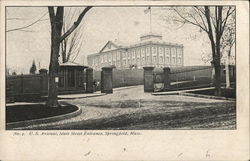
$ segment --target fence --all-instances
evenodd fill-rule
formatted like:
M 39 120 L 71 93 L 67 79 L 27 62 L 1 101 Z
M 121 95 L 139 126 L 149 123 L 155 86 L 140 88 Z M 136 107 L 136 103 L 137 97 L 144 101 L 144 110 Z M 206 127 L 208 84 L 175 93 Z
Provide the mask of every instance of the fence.
M 45 86 L 47 81 L 46 77 L 44 80 L 43 75 L 37 74 L 33 74 L 31 75 L 22 75 L 8 76 L 7 79 L 7 87 L 13 86 L 12 87 L 12 92 L 14 95 L 26 93 L 27 94 L 31 94 L 42 93 L 43 90 L 44 92 L 44 84 Z
M 206 79 L 211 80 L 212 76 L 212 67 L 210 66 L 189 66 L 187 67 L 171 68 L 170 79 L 171 77 L 171 82 L 175 82 L 197 80 L 204 80 Z
M 114 88 L 119 87 L 129 86 L 138 85 L 142 85 L 143 83 L 143 69 L 128 69 L 120 70 L 114 69 L 113 72 L 113 86 Z M 93 76 L 94 74 L 94 80 L 98 82 L 102 81 L 101 80 L 101 71 L 94 71 Z
M 13 102 L 13 100 L 18 101 L 28 101 L 40 99 L 41 96 L 46 95 L 47 95 L 48 91 L 48 74 L 44 73 L 40 73 L 42 74 L 34 74 L 7 76 L 6 79 L 6 98 L 7 102 Z M 72 80 L 74 81 L 74 85 L 73 87 L 61 86 L 62 82 L 60 82 L 60 78 L 58 85 L 59 85 L 58 89 L 58 93 L 64 94 L 65 93 L 79 93 L 86 92 L 85 87 L 79 86 L 83 84 L 87 84 L 89 83 L 84 83 L 82 82 L 86 82 L 85 77 L 86 77 L 86 73 L 82 73 L 78 74 L 75 74 L 75 77 L 68 77 L 69 74 L 62 78 L 63 81 L 67 76 L 67 81 Z M 93 82 L 91 82 L 92 86 Z
M 214 74 L 213 69 L 211 66 L 187 66 L 185 67 L 174 67 L 170 68 L 170 74 L 171 90 L 181 89 L 185 89 L 203 87 L 207 87 L 213 85 L 214 77 L 213 79 Z M 230 79 L 231 83 L 235 84 L 236 76 L 235 70 L 235 66 L 231 66 L 229 67 L 230 75 Z M 162 69 L 156 68 L 154 71 L 155 78 L 164 78 L 164 74 Z M 221 80 L 222 84 L 225 84 L 226 77 L 225 66 L 221 66 Z M 160 79 L 155 79 L 155 84 L 159 83 L 163 83 L 164 82 Z M 156 89 L 159 90 L 163 90 L 161 89 Z

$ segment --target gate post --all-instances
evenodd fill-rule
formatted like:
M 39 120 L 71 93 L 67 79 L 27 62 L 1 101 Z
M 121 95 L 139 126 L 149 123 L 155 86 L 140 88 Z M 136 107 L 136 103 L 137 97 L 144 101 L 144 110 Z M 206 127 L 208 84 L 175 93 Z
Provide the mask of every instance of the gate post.
M 153 75 L 153 71 L 154 67 L 143 67 L 144 71 L 144 92 L 154 92 L 154 84 L 153 79 L 154 79 Z
M 164 72 L 164 90 L 169 90 L 171 86 L 171 85 L 170 82 L 171 84 L 170 75 L 170 68 L 169 67 L 165 67 L 163 68 Z
M 6 90 L 6 103 L 14 103 L 15 101 L 14 102 L 14 97 L 13 92 L 14 94 L 13 89 L 14 89 L 13 86 L 13 82 L 10 81 L 7 85 Z
M 40 79 L 40 83 L 41 91 L 39 91 L 43 94 L 47 94 L 48 90 L 48 78 L 47 80 L 48 76 L 47 74 L 48 70 L 46 69 L 40 69 L 39 71 L 40 77 L 41 75 Z
M 113 68 L 111 67 L 104 67 L 102 68 L 101 77 L 101 93 L 113 93 L 113 76 L 112 72 Z
M 89 93 L 93 93 L 94 92 L 93 89 L 93 69 L 91 68 L 87 68 L 86 71 L 86 92 Z

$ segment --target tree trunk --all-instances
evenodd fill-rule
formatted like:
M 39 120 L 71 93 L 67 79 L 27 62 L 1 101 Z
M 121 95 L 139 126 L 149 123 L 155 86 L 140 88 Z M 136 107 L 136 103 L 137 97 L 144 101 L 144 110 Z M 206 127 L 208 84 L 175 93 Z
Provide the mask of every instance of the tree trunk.
M 57 32 L 53 31 L 51 37 L 52 35 L 51 50 L 51 59 L 49 69 L 49 89 L 48 93 L 47 106 L 52 107 L 58 107 L 59 105 L 57 96 L 58 92 L 58 85 L 55 80 L 56 76 L 58 75 L 58 71 L 59 65 L 58 60 L 60 44 L 59 41 L 60 39 L 61 38 L 54 34 Z
M 53 35 L 54 39 L 51 44 L 51 49 L 52 47 L 51 54 L 51 59 L 49 69 L 49 89 L 48 93 L 47 106 L 52 107 L 58 107 L 59 105 L 57 96 L 58 92 L 58 85 L 55 80 L 56 77 L 58 73 L 59 64 L 58 61 L 59 50 L 60 44 L 58 40 L 60 40 L 54 36 Z
M 226 68 L 226 88 L 230 88 L 230 72 L 229 65 L 230 51 L 229 52 L 227 56 L 225 68 Z
M 217 63 L 219 62 L 216 62 L 214 67 L 215 69 L 215 86 L 216 92 L 215 90 L 215 95 L 220 96 L 221 96 L 221 68 L 220 64 Z
M 58 85 L 55 80 L 55 79 L 58 75 L 59 66 L 58 57 L 59 59 L 60 41 L 62 28 L 63 16 L 63 7 L 58 7 L 57 9 L 56 16 L 54 13 L 54 9 L 50 7 L 49 8 L 50 17 L 51 25 L 51 53 L 49 69 L 49 82 L 48 97 L 46 105 L 49 107 L 58 107 L 59 105 L 57 96 L 58 92 Z
M 215 48 L 216 49 L 215 54 L 215 60 L 214 58 L 215 66 L 215 89 L 216 87 L 215 95 L 220 96 L 221 96 L 221 66 L 220 62 L 221 58 L 221 52 L 220 48 L 221 43 L 220 43 L 222 32 L 220 28 L 222 21 L 222 8 L 221 6 L 217 6 L 216 8 L 215 6 L 216 16 L 216 25 L 217 23 L 215 30 L 216 43 Z
M 54 8 L 55 7 L 49 6 L 48 8 L 51 26 L 51 53 L 49 71 L 49 84 L 47 104 L 48 107 L 58 107 L 59 105 L 57 96 L 58 92 L 58 85 L 55 81 L 56 76 L 58 76 L 59 65 L 58 58 L 59 60 L 60 43 L 64 40 L 75 30 L 82 20 L 84 16 L 88 11 L 91 7 L 91 6 L 86 7 L 82 13 L 80 15 L 77 20 L 67 32 L 62 35 L 63 18 L 64 12 L 64 7 L 61 6 L 56 8 L 56 14 Z M 66 50 L 66 45 L 65 47 L 65 52 Z

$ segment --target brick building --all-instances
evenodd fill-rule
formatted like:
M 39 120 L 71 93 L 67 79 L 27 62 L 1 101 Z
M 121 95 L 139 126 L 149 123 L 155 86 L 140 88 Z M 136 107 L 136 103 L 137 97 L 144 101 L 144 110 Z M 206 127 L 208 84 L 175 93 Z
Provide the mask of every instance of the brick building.
M 100 70 L 102 67 L 109 66 L 114 66 L 118 69 L 123 69 L 135 67 L 137 68 L 141 68 L 145 66 L 164 67 L 172 67 L 183 66 L 184 59 L 183 50 L 183 45 L 179 44 L 167 43 L 162 40 L 162 36 L 157 34 L 149 33 L 140 37 L 140 42 L 129 45 L 123 45 L 117 42 L 108 41 L 105 46 L 101 49 L 99 53 L 88 55 L 87 60 L 89 66 L 96 70 Z

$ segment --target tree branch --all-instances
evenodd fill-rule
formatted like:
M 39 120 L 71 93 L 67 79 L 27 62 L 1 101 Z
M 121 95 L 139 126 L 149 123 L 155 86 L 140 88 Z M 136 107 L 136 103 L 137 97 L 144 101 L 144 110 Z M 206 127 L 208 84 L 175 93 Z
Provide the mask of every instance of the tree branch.
M 199 9 L 198 7 L 193 7 L 196 8 L 197 10 L 195 10 L 196 12 L 199 15 L 200 19 L 201 19 L 202 23 L 204 25 L 204 27 L 208 31 L 207 27 L 204 21 L 204 19 L 201 14 L 202 13 L 203 15 L 205 15 L 205 13 L 203 13 L 201 9 Z M 197 11 L 197 10 L 199 10 Z M 199 12 L 199 11 L 201 11 Z M 200 12 L 201 12 L 201 13 Z
M 64 33 L 65 34 L 61 36 L 60 42 L 70 35 L 77 27 L 80 23 L 85 15 L 92 7 L 93 6 L 88 6 L 88 8 L 87 6 L 79 16 L 77 20 L 77 22 L 76 20 L 72 26 L 71 26 L 69 30 Z
M 41 21 L 41 19 L 49 12 L 47 12 L 44 14 L 37 20 L 28 25 L 21 27 L 13 29 L 8 30 L 5 32 L 10 32 L 24 29 L 29 27 L 35 24 L 40 21 Z
M 193 22 L 189 20 L 183 16 L 175 9 L 173 9 L 179 16 L 181 18 L 186 22 L 194 25 L 199 27 L 206 32 L 208 32 L 206 29 L 199 24 Z
M 205 15 L 207 20 L 208 26 L 208 32 L 209 38 L 211 41 L 212 46 L 212 50 L 216 50 L 214 48 L 214 43 L 215 45 L 214 40 L 213 33 L 211 25 L 210 16 L 210 10 L 208 6 L 205 6 Z M 212 53 L 214 58 L 214 56 L 215 56 L 213 51 Z
M 54 7 L 49 6 L 48 8 L 50 20 L 51 26 L 52 27 L 54 23 L 55 14 L 54 11 Z
M 235 9 L 232 10 L 232 12 L 230 12 L 231 8 L 230 6 L 229 8 L 226 15 L 225 19 L 222 21 L 221 30 L 222 31 L 221 34 L 222 35 L 224 31 L 224 29 L 226 25 L 228 18 L 231 14 L 235 12 Z

